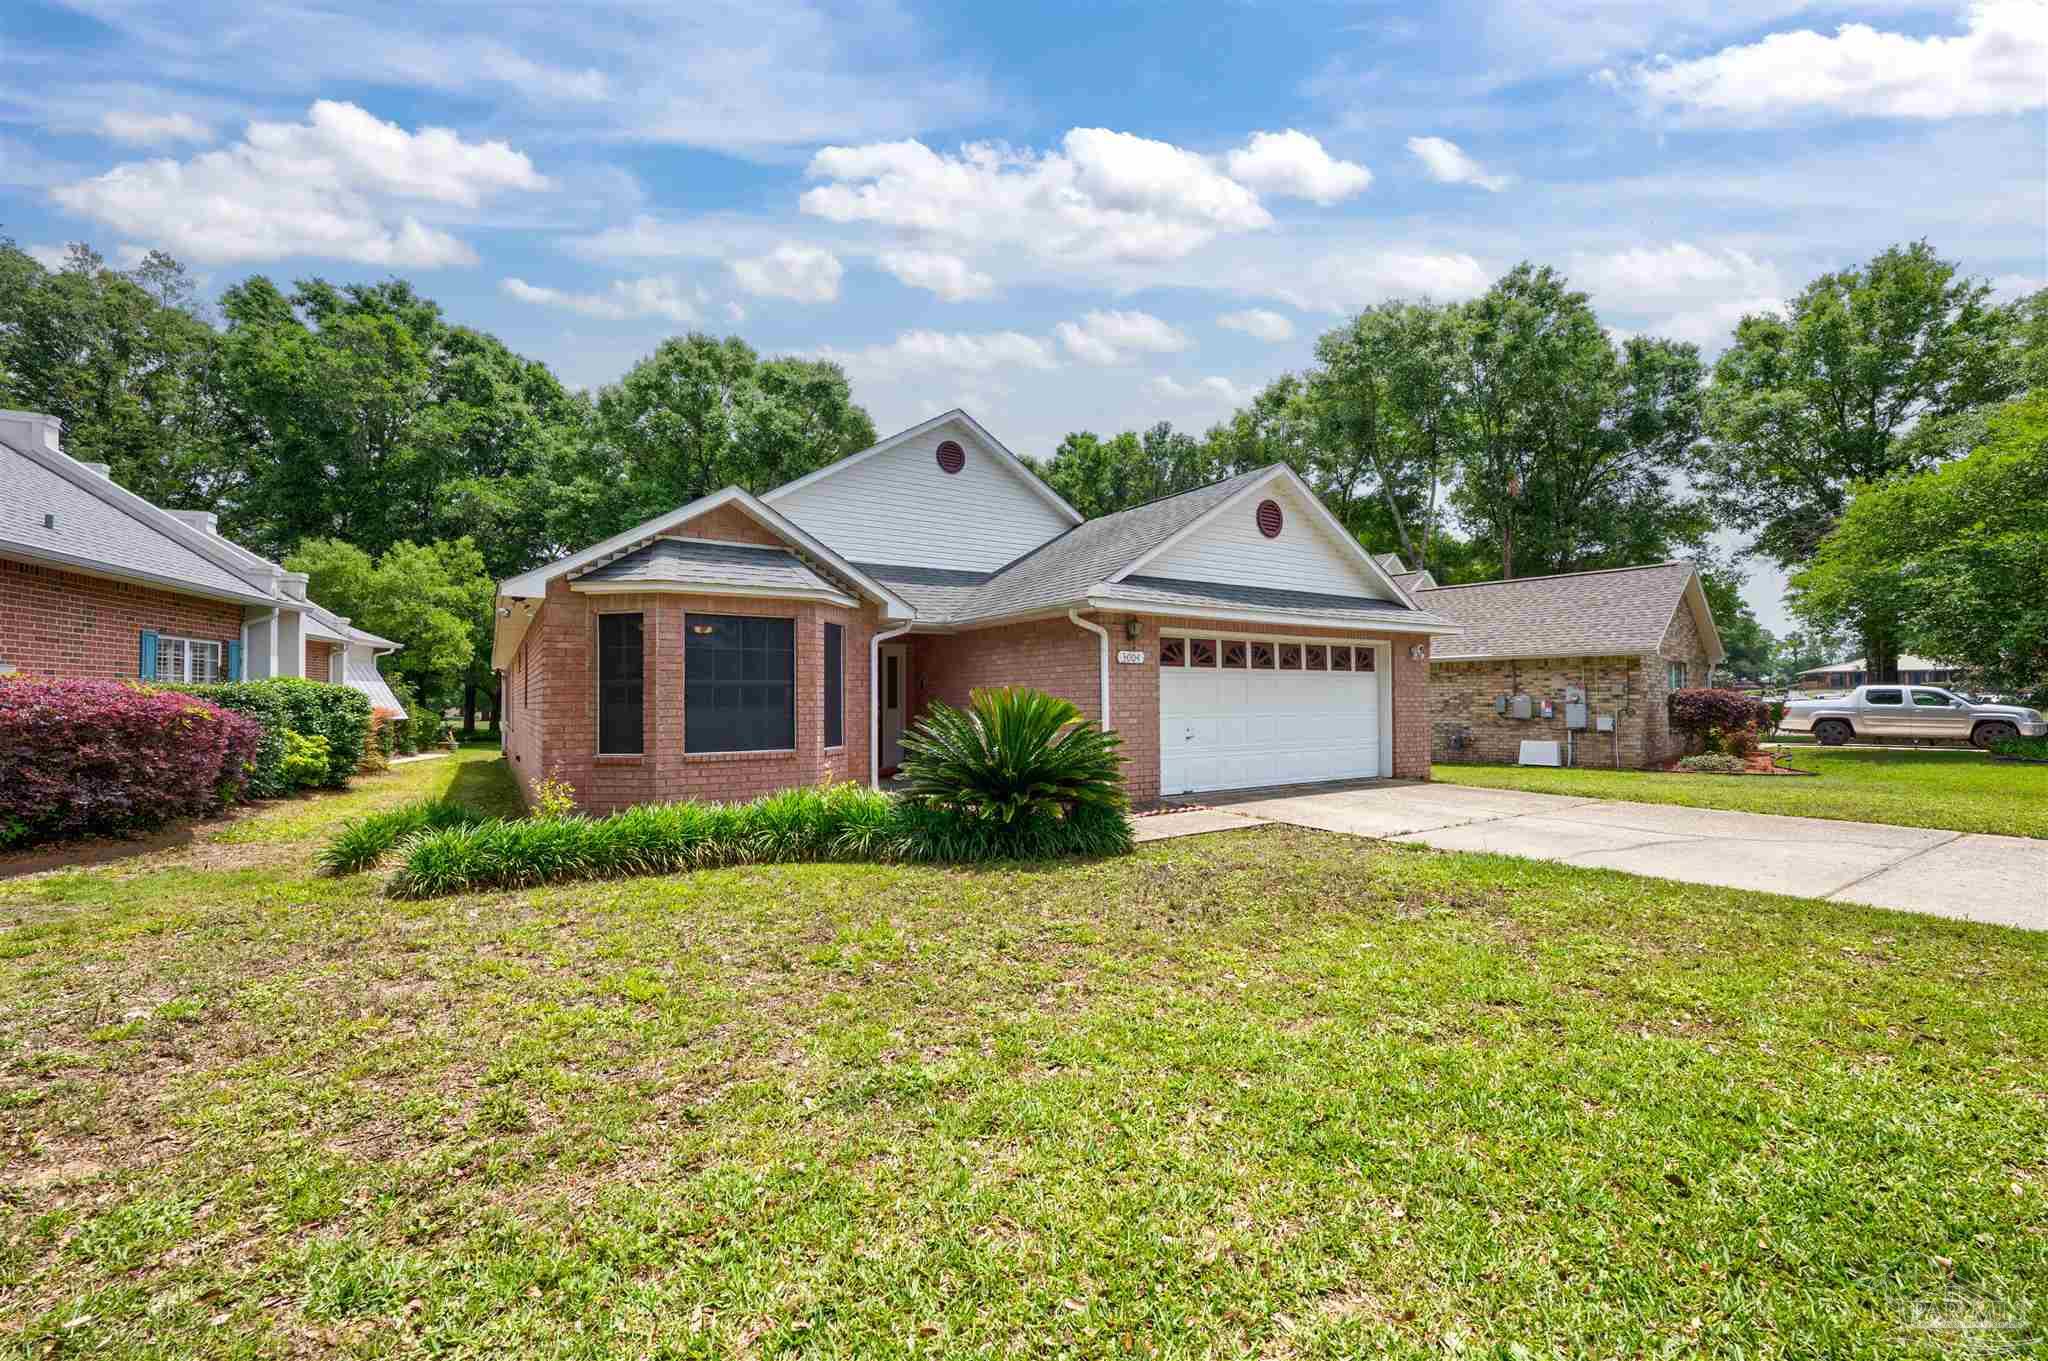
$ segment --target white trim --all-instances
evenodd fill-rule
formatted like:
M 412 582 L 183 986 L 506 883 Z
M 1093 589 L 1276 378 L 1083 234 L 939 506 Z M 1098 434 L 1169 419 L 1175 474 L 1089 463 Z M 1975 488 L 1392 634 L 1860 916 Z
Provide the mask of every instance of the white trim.
M 964 424 L 973 435 L 998 455 L 998 460 L 1073 525 L 1081 524 L 1083 517 L 1012 452 L 963 409 L 955 408 L 886 438 L 863 450 L 768 491 L 762 499 L 771 503 L 928 433 L 946 423 L 957 421 Z
M 881 744 L 881 705 L 880 646 L 911 632 L 911 626 L 906 624 L 894 630 L 874 633 L 870 638 L 870 712 L 868 722 L 870 757 L 870 788 L 880 789 L 879 764 L 879 752 Z
M 0 541 L 0 557 L 33 565 L 53 565 L 72 574 L 141 585 L 170 592 L 246 606 L 274 607 L 280 603 L 277 597 L 265 595 L 252 586 L 247 592 L 238 593 L 219 587 L 199 585 L 176 577 L 114 567 L 97 560 L 12 540 Z
M 1166 553 L 1181 542 L 1198 533 L 1249 497 L 1278 480 L 1285 481 L 1299 493 L 1308 506 L 1311 517 L 1336 539 L 1369 577 L 1388 592 L 1387 599 L 1411 609 L 1419 607 L 1323 504 L 1314 491 L 1285 463 L 1274 464 L 1264 475 L 1249 480 L 1242 489 L 1128 564 L 1107 579 L 1102 585 L 1113 585 L 1138 572 L 1144 564 Z
M 1103 626 L 1082 618 L 1077 610 L 1069 609 L 1066 617 L 1077 626 L 1096 635 L 1099 643 L 1099 695 L 1100 715 L 1099 726 L 1104 732 L 1113 730 L 1110 702 L 1110 640 L 1108 632 Z
M 1128 599 L 1090 594 L 1086 602 L 1086 608 L 1166 617 L 1215 619 L 1235 622 L 1344 630 L 1380 630 L 1388 634 L 1411 634 L 1446 636 L 1465 633 L 1463 626 L 1443 624 L 1424 624 L 1402 621 L 1362 621 L 1352 616 L 1313 616 L 1305 618 L 1298 613 L 1229 607 Z
M 1703 583 L 1698 568 L 1694 565 L 1684 591 L 1684 600 L 1694 611 L 1695 621 L 1708 645 L 1707 650 L 1711 677 L 1711 667 L 1725 660 L 1727 655 L 1719 634 L 1718 626 L 1713 617 L 1711 606 L 1704 594 Z M 1669 625 L 1667 621 L 1666 633 L 1668 637 Z
M 1624 658 L 1633 661 L 1639 661 L 1646 656 L 1654 656 L 1660 654 L 1625 648 L 1605 651 L 1581 649 L 1569 651 L 1459 654 L 1431 652 L 1429 663 L 1449 662 L 1590 659 L 1606 657 Z
M 663 593 L 814 601 L 830 603 L 850 608 L 858 608 L 860 602 L 853 597 L 827 589 L 796 587 L 791 588 L 674 582 L 586 582 L 572 581 L 569 588 L 572 592 L 596 595 L 659 594 Z

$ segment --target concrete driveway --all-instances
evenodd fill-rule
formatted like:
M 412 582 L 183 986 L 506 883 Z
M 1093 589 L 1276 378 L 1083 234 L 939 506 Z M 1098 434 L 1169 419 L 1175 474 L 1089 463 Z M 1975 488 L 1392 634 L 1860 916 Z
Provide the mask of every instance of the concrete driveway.
M 2035 929 L 2048 929 L 2048 841 L 2012 837 L 1434 784 L 1386 781 L 1341 788 L 1300 787 L 1205 798 L 1212 808 L 1140 820 L 1141 840 L 1265 821 L 1278 822 L 1446 849 L 1510 854 L 1705 884 L 1857 903 Z

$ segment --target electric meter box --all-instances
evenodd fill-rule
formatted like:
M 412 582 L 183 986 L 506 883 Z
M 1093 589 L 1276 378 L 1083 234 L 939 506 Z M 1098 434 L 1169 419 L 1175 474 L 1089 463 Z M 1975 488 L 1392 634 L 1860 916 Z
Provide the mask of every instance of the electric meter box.
M 1509 708 L 1509 716 L 1514 719 L 1522 720 L 1532 719 L 1533 715 L 1533 702 L 1532 697 L 1526 694 L 1516 694 L 1511 697 Z
M 1615 716 L 1611 714 L 1603 714 L 1596 717 L 1596 731 L 1604 733 L 1612 733 L 1615 729 Z
M 1588 725 L 1588 708 L 1585 703 L 1578 701 L 1568 701 L 1565 710 L 1567 727 L 1576 730 L 1584 730 Z

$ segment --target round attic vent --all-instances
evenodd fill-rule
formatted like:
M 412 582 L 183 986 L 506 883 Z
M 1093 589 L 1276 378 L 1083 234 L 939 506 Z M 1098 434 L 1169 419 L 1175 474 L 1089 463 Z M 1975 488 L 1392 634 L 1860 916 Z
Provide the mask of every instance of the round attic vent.
M 939 443 L 936 452 L 937 462 L 942 471 L 950 475 L 959 473 L 964 466 L 965 456 L 961 445 L 951 439 Z
M 1270 539 L 1277 538 L 1283 528 L 1283 516 L 1281 508 L 1275 500 L 1267 499 L 1260 502 L 1256 509 L 1255 515 L 1257 527 L 1263 536 Z

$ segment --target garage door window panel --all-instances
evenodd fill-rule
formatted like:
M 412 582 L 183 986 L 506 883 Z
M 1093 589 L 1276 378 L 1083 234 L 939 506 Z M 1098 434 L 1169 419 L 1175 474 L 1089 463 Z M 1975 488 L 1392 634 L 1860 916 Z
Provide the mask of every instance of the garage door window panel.
M 1213 668 L 1217 666 L 1219 649 L 1216 639 L 1193 639 L 1190 645 L 1190 666 L 1201 668 Z
M 1187 651 L 1187 640 L 1177 637 L 1162 637 L 1160 651 L 1160 666 L 1165 667 L 1182 667 L 1186 665 Z

